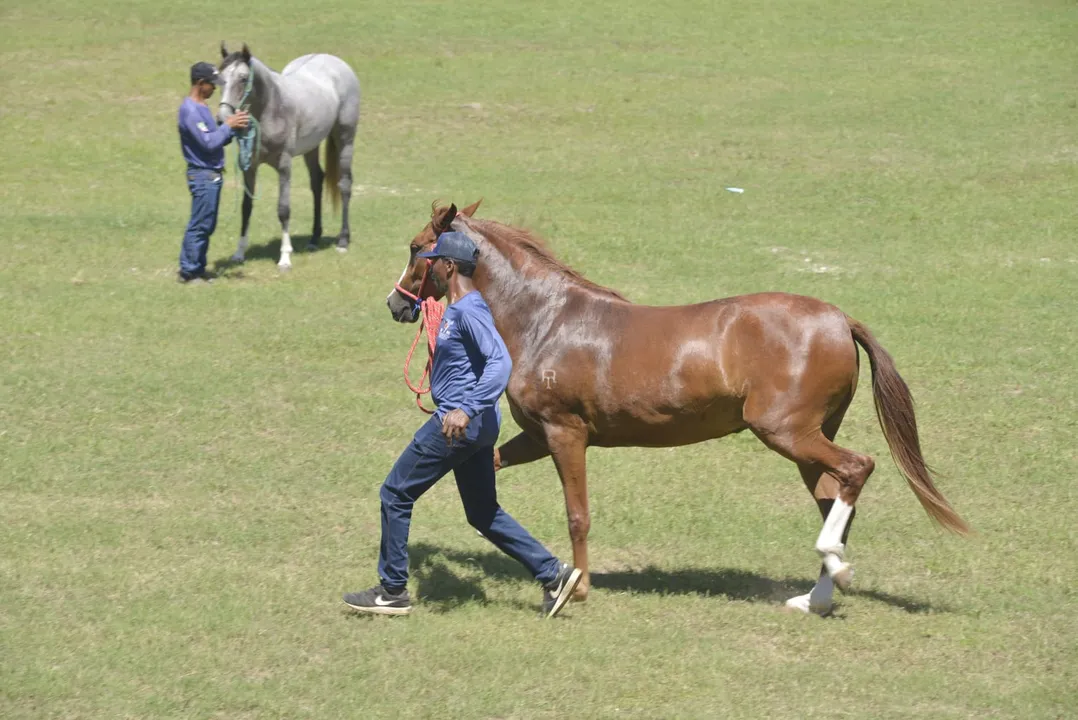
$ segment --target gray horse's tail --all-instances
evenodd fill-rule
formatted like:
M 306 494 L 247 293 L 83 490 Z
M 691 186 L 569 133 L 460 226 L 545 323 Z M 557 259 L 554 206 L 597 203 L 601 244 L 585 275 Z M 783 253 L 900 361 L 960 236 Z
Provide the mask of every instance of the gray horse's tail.
M 325 147 L 325 166 L 324 187 L 330 198 L 335 212 L 339 208 L 341 199 L 339 184 L 340 178 L 340 150 L 337 145 L 335 135 L 332 131 L 326 138 Z

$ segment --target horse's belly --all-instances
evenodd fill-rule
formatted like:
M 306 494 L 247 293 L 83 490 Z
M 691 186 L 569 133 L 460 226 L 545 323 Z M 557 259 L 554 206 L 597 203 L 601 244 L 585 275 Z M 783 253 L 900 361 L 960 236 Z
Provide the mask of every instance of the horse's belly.
M 328 121 L 324 120 L 320 122 L 314 121 L 301 124 L 297 131 L 294 155 L 303 155 L 313 150 L 316 150 L 331 130 L 333 126 L 332 120 Z
M 624 417 L 614 416 L 604 421 L 595 423 L 590 443 L 597 446 L 612 447 L 668 447 L 693 444 L 721 437 L 744 430 L 747 426 L 742 415 L 740 405 L 720 403 L 709 408 L 693 411 L 665 414 L 660 411 L 653 411 L 642 417 L 640 413 L 627 413 Z
M 296 120 L 293 155 L 302 155 L 316 149 L 334 127 L 339 118 L 341 100 L 332 84 L 323 78 L 315 77 L 301 70 L 290 78 L 292 97 L 296 113 Z

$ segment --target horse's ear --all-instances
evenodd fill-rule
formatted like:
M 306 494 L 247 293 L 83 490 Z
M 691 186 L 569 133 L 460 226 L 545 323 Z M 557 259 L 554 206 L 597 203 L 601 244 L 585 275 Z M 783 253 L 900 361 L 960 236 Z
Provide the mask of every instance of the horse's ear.
M 249 64 L 251 59 L 251 53 L 246 43 L 244 43 L 241 50 L 243 59 L 246 64 Z
M 220 48 L 222 58 L 227 58 L 229 54 L 224 41 L 222 41 Z
M 474 213 L 482 202 L 482 198 L 473 204 L 461 210 L 460 213 L 468 217 L 472 217 Z
M 455 204 L 451 204 L 448 208 L 436 216 L 432 223 L 432 228 L 436 236 L 449 230 L 452 222 L 456 217 L 458 212 Z

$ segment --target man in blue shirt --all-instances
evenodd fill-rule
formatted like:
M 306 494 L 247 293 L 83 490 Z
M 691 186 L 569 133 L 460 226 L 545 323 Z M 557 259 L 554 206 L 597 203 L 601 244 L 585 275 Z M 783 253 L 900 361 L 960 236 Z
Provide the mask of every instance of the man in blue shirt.
M 207 102 L 220 82 L 217 69 L 209 63 L 199 62 L 191 67 L 191 89 L 178 110 L 178 126 L 182 151 L 187 167 L 187 180 L 192 199 L 191 215 L 182 243 L 180 256 L 179 282 L 186 283 L 206 281 L 206 257 L 210 237 L 215 229 L 224 167 L 224 148 L 232 139 L 234 129 L 247 128 L 249 121 L 247 112 L 238 112 L 228 118 L 225 125 L 217 126 Z
M 451 232 L 441 234 L 433 250 L 417 256 L 434 261 L 428 273 L 439 295 L 448 296 L 448 304 L 438 334 L 431 372 L 431 395 L 438 408 L 433 417 L 420 428 L 385 480 L 380 492 L 382 531 L 378 572 L 382 583 L 362 592 L 345 594 L 344 602 L 357 610 L 379 614 L 404 615 L 412 610 L 406 586 L 408 575 L 407 540 L 414 501 L 452 469 L 469 523 L 503 552 L 522 563 L 543 586 L 543 616 L 552 617 L 566 604 L 582 575 L 581 571 L 559 561 L 497 503 L 493 451 L 499 434 L 501 417 L 498 400 L 507 386 L 513 361 L 495 327 L 489 307 L 471 282 L 480 251 L 465 233 Z

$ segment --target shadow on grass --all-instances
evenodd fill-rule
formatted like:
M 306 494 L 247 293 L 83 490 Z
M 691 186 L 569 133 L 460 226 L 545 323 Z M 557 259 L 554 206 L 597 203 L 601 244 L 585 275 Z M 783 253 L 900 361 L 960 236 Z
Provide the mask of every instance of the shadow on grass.
M 732 600 L 782 605 L 788 598 L 809 592 L 815 581 L 798 578 L 774 579 L 744 570 L 730 569 L 688 568 L 673 570 L 652 567 L 614 572 L 591 572 L 592 587 L 605 591 L 673 595 L 723 596 Z M 417 586 L 417 597 L 437 612 L 446 612 L 467 602 L 488 602 L 480 583 L 482 578 L 461 578 L 449 567 L 449 563 L 473 566 L 483 576 L 499 579 L 530 580 L 529 574 L 519 563 L 496 550 L 474 553 L 446 549 L 427 543 L 418 543 L 410 547 L 411 572 Z M 912 613 L 949 612 L 950 608 L 874 590 L 854 590 L 847 595 L 866 598 Z M 841 603 L 842 594 L 836 592 L 836 601 Z
M 270 260 L 275 264 L 280 258 L 280 236 L 261 244 L 251 244 L 245 254 L 245 262 Z M 333 236 L 323 236 L 315 248 L 308 251 L 308 245 L 312 236 L 308 234 L 291 236 L 294 255 L 305 254 L 320 252 L 336 247 L 337 238 Z M 213 264 L 213 271 L 220 273 L 243 266 L 239 263 L 233 262 L 231 256 L 215 260 Z M 230 249 L 234 252 L 235 246 L 231 244 Z M 216 247 L 221 247 L 220 242 L 219 240 Z
M 488 603 L 488 598 L 481 585 L 482 577 L 490 577 L 501 579 L 530 580 L 529 575 L 522 565 L 498 551 L 471 553 L 450 550 L 426 543 L 417 543 L 409 546 L 410 572 L 416 588 L 416 597 L 432 612 L 448 612 L 462 605 L 473 602 Z M 475 577 L 461 577 L 450 568 L 449 563 L 474 566 L 476 572 Z

